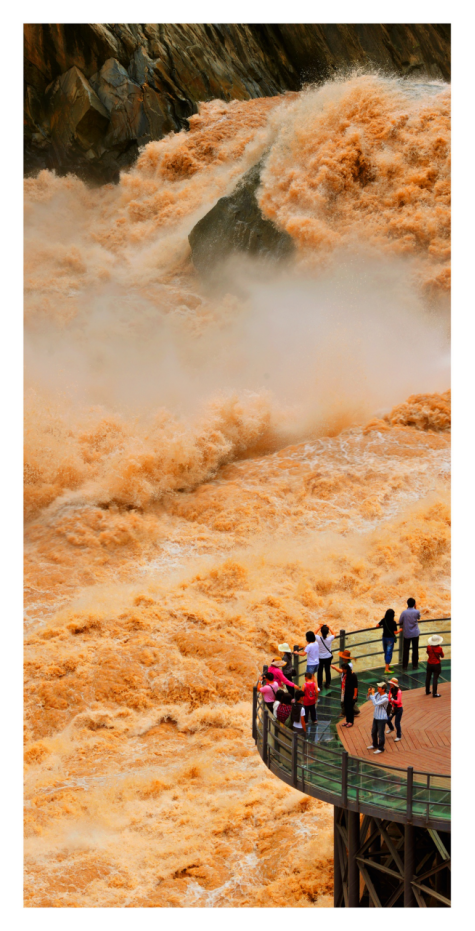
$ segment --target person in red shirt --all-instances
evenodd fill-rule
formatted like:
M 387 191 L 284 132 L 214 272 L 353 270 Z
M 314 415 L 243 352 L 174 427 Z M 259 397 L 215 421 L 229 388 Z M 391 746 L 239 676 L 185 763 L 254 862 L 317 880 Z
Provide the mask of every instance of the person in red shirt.
M 302 700 L 302 704 L 305 709 L 305 722 L 308 723 L 310 718 L 316 724 L 316 705 L 319 689 L 315 682 L 313 673 L 306 672 L 305 675 L 304 694 Z
M 426 689 L 426 695 L 430 695 L 430 685 L 432 676 L 432 693 L 433 697 L 441 697 L 437 690 L 437 684 L 441 669 L 441 658 L 444 658 L 444 653 L 440 645 L 444 641 L 441 635 L 433 635 L 428 639 L 427 652 L 428 656 L 425 687 Z

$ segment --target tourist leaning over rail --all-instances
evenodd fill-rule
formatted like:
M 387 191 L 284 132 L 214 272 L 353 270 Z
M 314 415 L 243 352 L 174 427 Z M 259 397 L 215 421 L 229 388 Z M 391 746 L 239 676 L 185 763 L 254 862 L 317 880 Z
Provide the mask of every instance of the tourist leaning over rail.
M 315 631 L 316 637 L 316 641 L 319 647 L 319 664 L 317 672 L 317 684 L 320 691 L 323 687 L 323 674 L 325 671 L 325 687 L 327 690 L 331 688 L 331 665 L 332 661 L 331 642 L 335 639 L 335 635 L 331 628 L 327 624 L 323 624 Z
M 443 637 L 439 635 L 432 635 L 428 640 L 428 644 L 426 649 L 428 656 L 425 687 L 426 695 L 430 695 L 430 685 L 432 677 L 432 695 L 436 698 L 441 697 L 437 690 L 438 679 L 441 671 L 441 659 L 444 658 L 444 653 L 440 645 L 443 641 Z
M 387 723 L 387 710 L 388 702 L 387 687 L 385 682 L 381 682 L 377 684 L 377 692 L 375 695 L 375 689 L 371 687 L 368 690 L 368 697 L 374 706 L 374 714 L 371 733 L 372 743 L 366 749 L 373 749 L 375 755 L 384 752 L 385 738 L 385 727 Z
M 410 647 L 412 643 L 412 669 L 418 669 L 419 643 L 420 630 L 417 622 L 420 618 L 420 613 L 416 608 L 416 603 L 414 598 L 407 599 L 407 607 L 401 614 L 399 620 L 399 625 L 402 626 L 403 634 L 403 660 L 402 664 L 404 672 L 408 668 Z
M 294 650 L 294 655 L 302 656 L 307 658 L 307 665 L 306 672 L 311 672 L 313 676 L 317 671 L 319 663 L 319 646 L 316 641 L 316 637 L 314 631 L 308 631 L 306 634 L 307 646 L 302 650 Z
M 258 685 L 258 690 L 262 695 L 266 706 L 272 713 L 278 687 L 278 683 L 274 679 L 274 674 L 270 672 L 266 672 L 259 678 Z
M 291 718 L 292 728 L 295 732 L 306 734 L 305 709 L 301 701 L 303 697 L 304 693 L 301 689 L 296 689 L 294 699 L 292 703 Z
M 395 742 L 402 740 L 401 721 L 403 712 L 402 693 L 397 678 L 393 678 L 389 681 L 390 689 L 388 699 L 388 733 L 392 732 L 396 729 L 396 735 Z M 393 717 L 395 721 L 395 728 L 392 723 Z
M 283 672 L 282 668 L 283 660 L 279 658 L 274 658 L 269 666 L 268 671 L 272 673 L 280 688 L 285 684 L 288 688 L 293 689 L 293 682 L 286 677 Z
M 396 643 L 396 636 L 401 633 L 402 627 L 398 628 L 397 622 L 395 620 L 395 611 L 391 609 L 386 610 L 384 618 L 380 620 L 376 627 L 382 627 L 382 642 L 385 661 L 385 673 L 391 672 L 391 664 L 394 647 Z

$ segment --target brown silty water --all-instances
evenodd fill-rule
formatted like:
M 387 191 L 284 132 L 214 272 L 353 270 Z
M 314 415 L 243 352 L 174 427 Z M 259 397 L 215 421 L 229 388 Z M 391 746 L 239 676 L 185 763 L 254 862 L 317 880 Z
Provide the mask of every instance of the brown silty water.
M 26 290 L 26 572 L 25 710 L 26 904 L 31 907 L 248 906 L 332 906 L 332 808 L 281 784 L 261 763 L 250 736 L 251 692 L 262 662 L 268 662 L 282 641 L 301 642 L 305 632 L 326 620 L 334 630 L 375 626 L 388 606 L 400 611 L 411 594 L 426 618 L 449 612 L 449 484 L 450 396 L 448 390 L 449 89 L 443 84 L 409 84 L 372 75 L 358 75 L 298 94 L 244 102 L 204 104 L 186 132 L 149 144 L 119 185 L 89 191 L 78 179 L 45 172 L 26 182 L 25 270 Z M 194 224 L 261 158 L 265 162 L 258 196 L 262 211 L 295 239 L 296 255 L 284 269 L 238 262 L 226 269 L 226 288 L 208 291 L 193 269 L 187 237 Z

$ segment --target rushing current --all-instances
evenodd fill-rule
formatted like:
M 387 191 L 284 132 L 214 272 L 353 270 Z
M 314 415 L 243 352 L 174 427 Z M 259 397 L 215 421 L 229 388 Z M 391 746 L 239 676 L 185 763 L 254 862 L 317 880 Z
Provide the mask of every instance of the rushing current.
M 332 905 L 332 808 L 290 789 L 266 770 L 254 748 L 250 728 L 251 691 L 259 670 L 283 640 L 297 643 L 316 622 L 350 630 L 375 625 L 389 606 L 398 611 L 412 595 L 426 618 L 449 611 L 449 461 L 450 90 L 440 82 L 417 84 L 370 74 L 357 75 L 277 98 L 203 104 L 186 131 L 147 145 L 118 185 L 89 190 L 80 180 L 44 171 L 25 182 L 25 509 L 26 905 L 35 907 L 272 906 L 326 907 Z M 258 199 L 262 213 L 295 240 L 294 257 L 279 268 L 242 258 L 223 267 L 220 289 L 201 281 L 192 264 L 187 234 L 257 161 L 263 163 Z

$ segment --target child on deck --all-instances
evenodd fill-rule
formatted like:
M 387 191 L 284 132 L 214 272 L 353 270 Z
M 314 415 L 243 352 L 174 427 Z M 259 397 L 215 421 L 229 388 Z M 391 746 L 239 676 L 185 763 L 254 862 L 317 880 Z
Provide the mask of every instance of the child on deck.
M 305 721 L 307 725 L 310 718 L 313 723 L 316 723 L 317 718 L 316 713 L 316 706 L 319 690 L 315 682 L 313 673 L 306 672 L 303 693 L 302 704 L 305 710 Z

